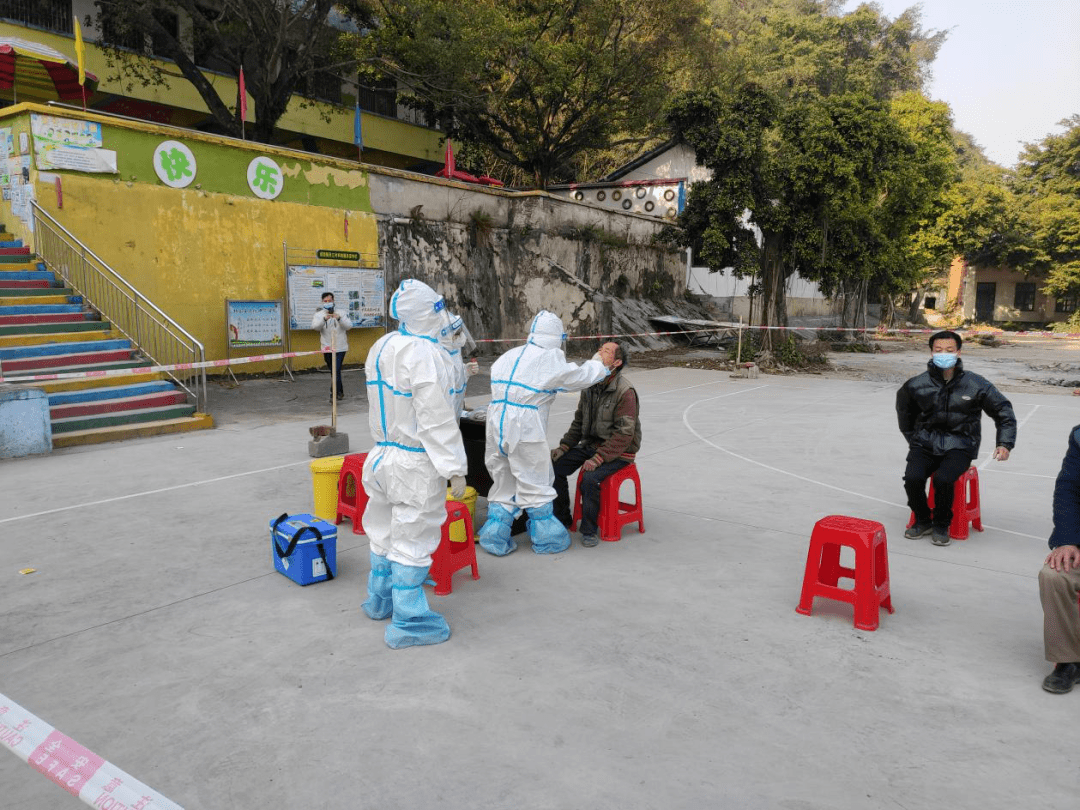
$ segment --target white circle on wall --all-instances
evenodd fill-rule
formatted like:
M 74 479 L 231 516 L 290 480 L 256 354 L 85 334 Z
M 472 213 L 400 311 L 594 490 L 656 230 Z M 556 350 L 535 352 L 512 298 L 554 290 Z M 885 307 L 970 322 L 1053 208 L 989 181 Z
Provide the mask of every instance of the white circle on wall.
M 169 140 L 162 142 L 155 148 L 153 160 L 155 172 L 162 183 L 173 188 L 185 188 L 194 181 L 197 171 L 196 160 L 191 150 L 185 145 L 177 141 Z
M 247 181 L 250 189 L 258 198 L 270 200 L 277 198 L 281 193 L 284 183 L 284 178 L 280 166 L 269 157 L 260 156 L 253 159 L 249 164 L 247 172 Z

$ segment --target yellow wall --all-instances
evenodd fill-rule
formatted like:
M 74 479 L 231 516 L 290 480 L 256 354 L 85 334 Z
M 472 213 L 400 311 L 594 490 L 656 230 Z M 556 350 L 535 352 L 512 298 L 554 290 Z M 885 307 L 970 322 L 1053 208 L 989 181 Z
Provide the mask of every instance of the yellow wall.
M 138 82 L 125 83 L 114 78 L 115 70 L 108 65 L 103 51 L 95 44 L 86 42 L 86 70 L 98 77 L 100 84 L 90 103 L 110 94 L 200 113 L 200 118 L 209 114 L 205 102 L 190 82 L 181 77 L 169 79 L 165 86 L 144 87 Z M 407 166 L 398 156 L 419 160 L 442 162 L 441 133 L 399 120 L 363 112 L 362 127 L 365 151 L 371 150 L 369 160 L 380 152 L 390 153 L 391 157 L 387 165 Z M 278 128 L 348 145 L 353 143 L 354 108 L 318 102 L 305 102 L 299 97 L 294 97 L 285 114 L 277 123 Z M 12 36 L 34 41 L 55 49 L 74 59 L 75 49 L 73 37 L 29 28 L 12 23 L 0 22 L 0 36 Z M 204 75 L 230 109 L 234 107 L 238 92 L 237 79 L 204 70 Z M 154 59 L 173 74 L 179 71 L 172 62 Z M 255 104 L 249 95 L 248 122 L 254 120 Z M 183 126 L 193 125 L 196 120 L 174 121 Z

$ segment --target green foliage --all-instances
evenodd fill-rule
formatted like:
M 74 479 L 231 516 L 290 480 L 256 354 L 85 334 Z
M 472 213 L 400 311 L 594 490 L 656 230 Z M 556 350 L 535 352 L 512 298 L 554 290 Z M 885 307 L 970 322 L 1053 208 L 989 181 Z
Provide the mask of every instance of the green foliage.
M 319 76 L 340 83 L 334 74 L 357 64 L 351 57 L 331 66 L 327 55 L 333 50 L 338 35 L 327 23 L 335 4 L 332 0 L 306 0 L 300 3 L 283 3 L 276 0 L 216 0 L 212 4 L 194 0 L 96 0 L 96 25 L 103 33 L 101 44 L 113 74 L 129 88 L 135 84 L 166 87 L 177 74 L 170 65 L 143 57 L 145 42 L 152 41 L 155 53 L 173 60 L 181 76 L 192 84 L 208 107 L 216 131 L 238 137 L 242 131 L 235 91 L 223 99 L 214 83 L 201 69 L 208 66 L 237 75 L 243 66 L 247 92 L 252 96 L 255 121 L 247 126 L 247 138 L 266 143 L 273 142 L 276 123 L 285 112 L 293 96 Z
M 454 138 L 484 147 L 490 154 L 525 173 L 541 188 L 555 181 L 572 179 L 574 163 L 580 152 L 655 141 L 663 123 L 656 114 L 671 87 L 673 68 L 693 52 L 689 49 L 702 27 L 699 0 L 682 0 L 658 13 L 655 5 L 641 0 L 511 0 L 499 3 L 480 0 L 355 0 L 345 5 L 355 13 L 377 19 L 380 24 L 350 39 L 351 50 L 375 72 L 397 79 L 404 90 L 400 100 L 423 110 Z

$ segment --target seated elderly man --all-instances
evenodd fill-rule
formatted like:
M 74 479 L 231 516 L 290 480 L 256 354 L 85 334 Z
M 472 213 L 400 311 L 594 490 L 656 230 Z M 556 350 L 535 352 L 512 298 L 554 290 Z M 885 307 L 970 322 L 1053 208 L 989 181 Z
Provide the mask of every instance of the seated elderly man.
M 1044 615 L 1044 643 L 1046 659 L 1056 667 L 1043 681 L 1043 690 L 1057 694 L 1068 693 L 1080 679 L 1080 533 L 1080 425 L 1070 433 L 1068 448 L 1056 481 L 1053 498 L 1053 530 L 1049 540 L 1050 552 L 1039 575 L 1039 586 Z
M 581 393 L 573 423 L 552 453 L 554 465 L 556 498 L 554 502 L 554 515 L 567 526 L 572 522 L 567 476 L 581 468 L 582 516 L 580 527 L 583 547 L 595 547 L 599 541 L 597 524 L 600 506 L 600 486 L 605 479 L 633 461 L 641 443 L 638 395 L 625 374 L 628 356 L 625 349 L 620 343 L 608 342 L 599 350 L 604 364 L 611 370 L 607 377 Z

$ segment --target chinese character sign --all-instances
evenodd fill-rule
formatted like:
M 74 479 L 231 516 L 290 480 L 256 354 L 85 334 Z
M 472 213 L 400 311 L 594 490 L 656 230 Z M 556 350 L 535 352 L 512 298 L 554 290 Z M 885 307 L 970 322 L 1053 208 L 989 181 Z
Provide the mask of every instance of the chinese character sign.
M 161 181 L 166 185 L 173 188 L 185 188 L 194 181 L 197 169 L 195 157 L 191 150 L 180 142 L 169 140 L 159 144 L 155 150 L 153 159 L 155 172 Z
M 282 172 L 277 163 L 268 157 L 261 156 L 252 160 L 248 166 L 247 177 L 249 187 L 256 196 L 262 199 L 272 200 L 279 196 L 283 188 L 284 180 Z

